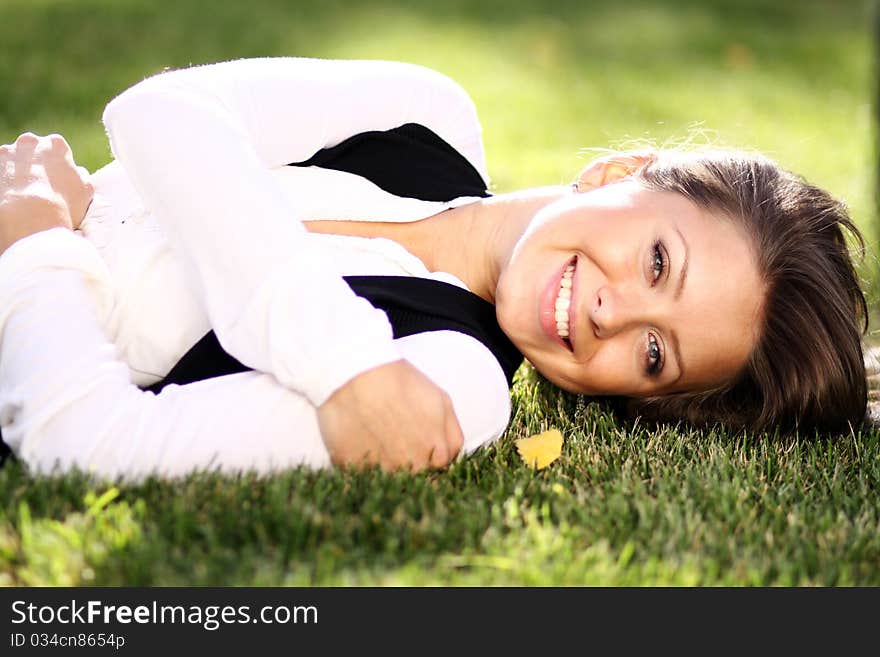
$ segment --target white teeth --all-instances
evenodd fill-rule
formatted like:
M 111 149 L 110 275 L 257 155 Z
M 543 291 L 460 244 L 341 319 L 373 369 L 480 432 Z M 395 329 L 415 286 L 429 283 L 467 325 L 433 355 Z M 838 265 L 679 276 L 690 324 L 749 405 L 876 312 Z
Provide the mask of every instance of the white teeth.
M 569 313 L 571 305 L 571 291 L 575 266 L 573 263 L 567 266 L 561 278 L 560 287 L 555 304 L 555 318 L 557 325 L 557 334 L 563 338 L 568 338 L 570 334 Z

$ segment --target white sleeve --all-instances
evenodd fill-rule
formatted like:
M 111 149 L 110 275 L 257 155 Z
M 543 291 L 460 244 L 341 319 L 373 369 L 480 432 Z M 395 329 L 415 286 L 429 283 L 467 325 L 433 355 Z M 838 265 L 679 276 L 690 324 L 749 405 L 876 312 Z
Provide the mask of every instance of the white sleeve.
M 170 478 L 200 470 L 267 472 L 300 465 L 317 469 L 331 464 L 320 434 L 315 408 L 305 397 L 282 386 L 272 376 L 252 371 L 181 386 L 167 386 L 158 396 L 135 387 L 103 330 L 112 305 L 112 288 L 106 267 L 92 244 L 65 229 L 55 229 L 34 235 L 13 245 L 0 259 L 0 419 L 4 441 L 36 472 L 66 471 L 76 467 L 101 477 L 134 480 L 152 474 Z M 489 351 L 480 343 L 464 334 L 445 331 L 413 335 L 398 340 L 402 355 L 449 392 L 465 438 L 463 455 L 502 436 L 509 417 L 509 397 L 505 379 Z
M 351 291 L 332 262 L 314 248 L 304 248 L 306 231 L 296 210 L 279 190 L 268 169 L 303 159 L 360 131 L 388 129 L 412 121 L 424 123 L 449 142 L 467 149 L 478 170 L 484 174 L 478 124 L 472 102 L 454 81 L 429 69 L 395 62 L 315 60 L 280 58 L 243 60 L 164 73 L 141 82 L 112 101 L 103 113 L 112 148 L 147 206 L 165 226 L 195 275 L 212 325 L 225 349 L 252 369 L 273 374 L 284 385 L 303 393 L 317 407 L 355 375 L 402 357 L 393 342 L 387 316 Z
M 320 435 L 315 408 L 304 397 L 279 385 L 271 376 L 251 371 L 184 386 L 169 386 L 159 395 L 142 391 L 131 383 L 127 370 L 101 328 L 109 309 L 107 271 L 92 244 L 62 228 L 36 234 L 15 244 L 0 257 L 0 419 L 4 440 L 33 471 L 45 474 L 79 468 L 104 478 L 138 479 L 149 474 L 171 477 L 199 470 L 267 472 L 300 464 L 317 469 L 331 464 Z

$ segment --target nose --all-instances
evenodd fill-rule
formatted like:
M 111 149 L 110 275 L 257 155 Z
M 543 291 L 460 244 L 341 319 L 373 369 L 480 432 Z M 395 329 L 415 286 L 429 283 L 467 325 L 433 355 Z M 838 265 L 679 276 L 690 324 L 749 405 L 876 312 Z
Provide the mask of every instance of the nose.
M 609 285 L 604 285 L 598 289 L 589 314 L 594 334 L 601 339 L 607 339 L 639 323 L 643 323 L 646 310 L 645 300 L 639 298 L 637 294 L 625 293 Z

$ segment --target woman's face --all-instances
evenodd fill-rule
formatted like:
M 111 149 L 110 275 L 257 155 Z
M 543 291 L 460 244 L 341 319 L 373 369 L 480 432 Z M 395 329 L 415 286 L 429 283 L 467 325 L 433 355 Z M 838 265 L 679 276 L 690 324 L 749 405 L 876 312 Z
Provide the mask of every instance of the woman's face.
M 501 271 L 496 296 L 496 310 L 501 327 L 525 356 L 545 377 L 566 390 L 583 394 L 641 396 L 708 389 L 733 378 L 745 364 L 755 342 L 764 292 L 751 247 L 743 230 L 727 218 L 710 213 L 677 193 L 649 191 L 630 178 L 557 201 L 538 212 L 517 244 L 506 267 Z

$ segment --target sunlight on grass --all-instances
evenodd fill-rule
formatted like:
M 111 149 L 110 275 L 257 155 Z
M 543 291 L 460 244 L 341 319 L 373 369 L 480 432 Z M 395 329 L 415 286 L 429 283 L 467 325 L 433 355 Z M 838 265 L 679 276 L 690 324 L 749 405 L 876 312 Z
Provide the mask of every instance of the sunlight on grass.
M 18 507 L 17 529 L 5 523 L 0 523 L 0 585 L 37 586 L 80 586 L 94 583 L 96 571 L 111 553 L 124 549 L 140 537 L 144 507 L 142 501 L 133 508 L 124 502 L 112 504 L 120 491 L 112 487 L 100 496 L 90 491 L 84 498 L 85 512 L 72 513 L 60 520 L 48 518 L 34 518 L 27 503 L 23 502 Z

